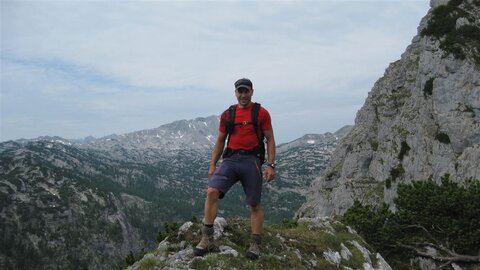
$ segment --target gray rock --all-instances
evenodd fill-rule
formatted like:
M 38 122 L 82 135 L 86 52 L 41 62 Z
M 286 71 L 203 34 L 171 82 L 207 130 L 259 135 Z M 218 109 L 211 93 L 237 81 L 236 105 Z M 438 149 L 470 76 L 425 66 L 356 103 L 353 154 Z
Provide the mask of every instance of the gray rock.
M 459 18 L 458 18 L 456 22 L 456 29 L 457 29 L 463 26 L 467 25 L 471 24 L 470 23 L 467 18 L 463 17 Z
M 451 0 L 430 0 L 430 6 L 433 8 L 443 5 L 449 4 L 447 3 Z
M 342 249 L 340 252 L 342 258 L 346 260 L 349 260 L 352 256 L 352 254 L 350 250 L 342 243 L 341 245 Z
M 228 224 L 224 217 L 216 217 L 214 223 L 214 239 L 217 240 L 223 236 L 223 233 Z
M 219 249 L 220 250 L 220 254 L 225 255 L 229 255 L 234 257 L 238 257 L 239 253 L 234 249 L 228 246 L 220 246 Z
M 181 237 L 187 233 L 191 226 L 193 226 L 193 222 L 189 221 L 185 223 L 179 228 L 178 233 L 178 237 Z
M 323 252 L 323 255 L 326 260 L 332 264 L 338 267 L 342 258 L 339 252 L 328 249 L 327 251 Z
M 471 58 L 459 59 L 447 54 L 441 49 L 439 41 L 431 37 L 418 34 L 399 59 L 386 69 L 384 76 L 377 81 L 368 96 L 364 105 L 357 114 L 353 130 L 345 137 L 332 154 L 329 165 L 312 183 L 307 196 L 307 200 L 297 212 L 297 217 L 313 217 L 343 214 L 353 203 L 355 199 L 375 205 L 386 202 L 395 210 L 394 200 L 397 195 L 397 187 L 399 183 L 408 183 L 412 181 L 431 179 L 438 182 L 446 175 L 455 183 L 463 183 L 469 179 L 480 179 L 480 170 L 478 165 L 480 158 L 480 70 Z M 467 14 L 468 20 L 461 18 L 457 21 L 457 25 L 480 25 L 480 11 L 472 3 L 467 10 L 465 5 L 461 5 Z M 419 30 L 426 28 L 431 12 L 420 23 Z M 449 1 L 431 1 L 432 8 L 445 4 Z
M 392 268 L 378 252 L 376 255 L 377 262 L 378 260 L 378 265 L 376 269 L 381 270 L 392 270 Z

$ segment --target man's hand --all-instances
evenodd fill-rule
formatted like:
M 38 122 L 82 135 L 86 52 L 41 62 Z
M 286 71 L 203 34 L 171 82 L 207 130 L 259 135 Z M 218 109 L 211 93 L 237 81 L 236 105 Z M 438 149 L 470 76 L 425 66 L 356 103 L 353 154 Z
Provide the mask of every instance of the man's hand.
M 214 164 L 210 164 L 210 166 L 208 172 L 208 178 L 210 179 L 214 173 L 216 169 L 216 165 Z
M 275 177 L 276 174 L 274 169 L 272 167 L 268 166 L 267 165 L 264 171 L 264 176 L 267 182 L 268 182 L 272 181 Z

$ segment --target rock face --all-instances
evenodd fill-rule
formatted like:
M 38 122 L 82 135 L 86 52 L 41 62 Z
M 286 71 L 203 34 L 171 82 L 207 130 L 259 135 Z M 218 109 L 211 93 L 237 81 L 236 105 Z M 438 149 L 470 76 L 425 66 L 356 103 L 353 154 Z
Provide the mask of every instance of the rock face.
M 138 261 L 127 269 L 131 270 L 144 269 L 357 269 L 388 270 L 392 269 L 380 254 L 370 251 L 362 238 L 348 227 L 339 222 L 329 218 L 301 219 L 297 222 L 265 227 L 260 248 L 261 255 L 257 261 L 251 261 L 244 256 L 249 244 L 249 223 L 245 220 L 216 218 L 215 223 L 215 237 L 216 249 L 203 257 L 195 256 L 192 248 L 200 241 L 202 224 L 189 222 L 182 225 L 179 230 L 172 233 L 161 242 L 157 249 L 140 257 Z
M 447 177 L 456 182 L 461 183 L 469 179 L 480 179 L 480 95 L 480 3 L 476 1 L 453 1 L 448 2 L 444 1 L 431 1 L 432 8 L 420 24 L 417 35 L 398 61 L 391 64 L 386 70 L 384 76 L 377 81 L 368 96 L 364 105 L 357 114 L 354 128 L 333 153 L 328 167 L 313 183 L 310 189 L 307 201 L 297 212 L 297 216 L 326 216 L 344 213 L 352 205 L 355 199 L 365 202 L 376 204 L 386 202 L 394 207 L 393 203 L 399 183 L 430 179 L 438 181 L 443 177 Z

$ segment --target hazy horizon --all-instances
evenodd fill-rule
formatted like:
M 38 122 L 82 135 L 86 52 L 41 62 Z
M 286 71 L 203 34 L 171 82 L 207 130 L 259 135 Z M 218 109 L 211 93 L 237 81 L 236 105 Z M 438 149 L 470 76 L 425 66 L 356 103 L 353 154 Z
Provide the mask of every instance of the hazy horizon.
M 363 104 L 375 81 L 381 77 L 390 63 L 398 60 L 417 32 L 418 25 L 429 9 L 429 1 L 351 1 L 247 1 L 180 1 L 124 1 L 120 2 L 106 1 L 1 1 L 1 110 L 0 141 L 36 138 L 40 136 L 58 136 L 69 139 L 79 139 L 91 136 L 98 138 L 113 134 L 124 134 L 140 130 L 152 129 L 178 120 L 217 115 L 236 102 L 232 85 L 237 78 L 246 77 L 253 81 L 255 91 L 253 100 L 262 104 L 270 111 L 277 143 L 286 143 L 307 134 L 319 134 L 336 131 L 345 125 L 353 125 L 356 114 Z

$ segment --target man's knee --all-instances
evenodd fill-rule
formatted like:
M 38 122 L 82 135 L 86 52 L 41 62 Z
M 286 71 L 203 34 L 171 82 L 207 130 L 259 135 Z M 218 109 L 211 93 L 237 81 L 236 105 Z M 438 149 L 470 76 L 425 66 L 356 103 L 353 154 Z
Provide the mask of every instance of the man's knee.
M 220 197 L 219 196 L 220 193 L 218 189 L 213 187 L 209 187 L 207 190 L 207 199 L 212 200 L 216 200 Z
M 250 205 L 251 210 L 252 212 L 256 212 L 263 211 L 263 209 L 260 203 L 256 205 Z

